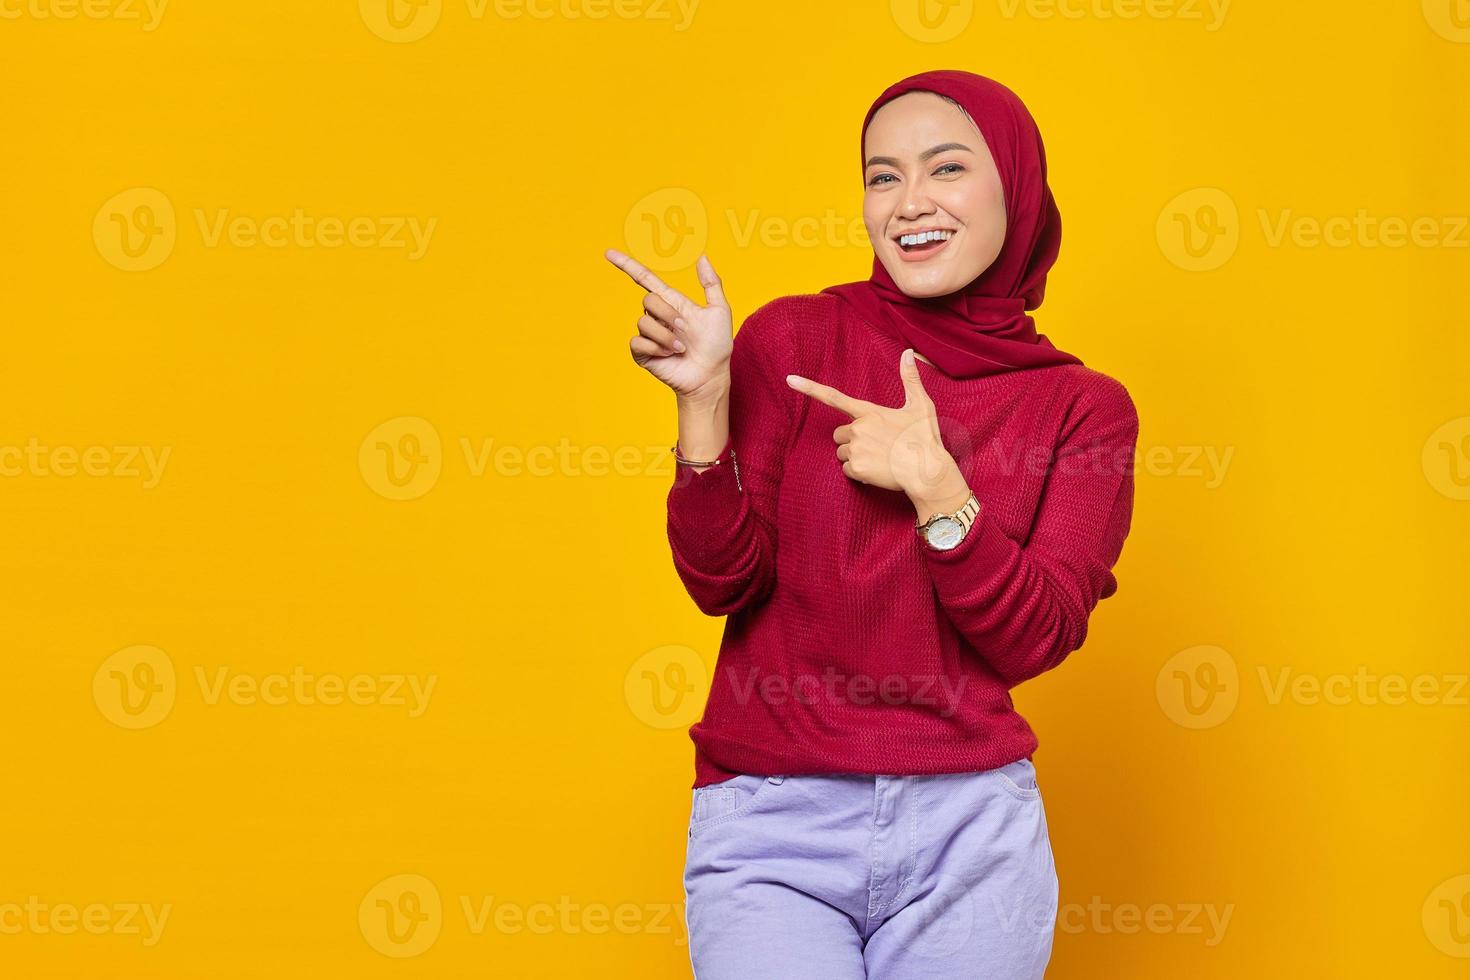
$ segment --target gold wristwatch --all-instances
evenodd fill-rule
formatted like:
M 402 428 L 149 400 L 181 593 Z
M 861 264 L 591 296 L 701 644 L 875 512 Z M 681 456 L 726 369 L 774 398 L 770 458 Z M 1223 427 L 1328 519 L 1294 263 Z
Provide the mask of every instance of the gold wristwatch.
M 916 521 L 916 532 L 932 549 L 943 551 L 951 550 L 961 542 L 979 515 L 980 504 L 973 491 L 962 506 L 951 514 L 937 513 L 925 521 Z

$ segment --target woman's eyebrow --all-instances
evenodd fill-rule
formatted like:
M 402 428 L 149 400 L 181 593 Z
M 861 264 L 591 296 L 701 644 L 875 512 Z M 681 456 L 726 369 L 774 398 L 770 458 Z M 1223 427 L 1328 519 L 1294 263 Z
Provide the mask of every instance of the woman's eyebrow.
M 926 161 L 934 156 L 947 151 L 958 150 L 969 152 L 973 152 L 969 147 L 959 143 L 952 142 L 935 146 L 921 153 L 919 157 L 921 162 Z M 866 165 L 870 167 L 875 165 L 898 166 L 899 162 L 896 158 L 879 156 L 869 158 Z

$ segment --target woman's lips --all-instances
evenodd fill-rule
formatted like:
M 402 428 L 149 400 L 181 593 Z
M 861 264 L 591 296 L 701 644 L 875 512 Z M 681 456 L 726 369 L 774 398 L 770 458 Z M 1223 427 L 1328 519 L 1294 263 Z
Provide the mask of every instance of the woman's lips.
M 921 262 L 927 260 L 940 252 L 952 242 L 956 236 L 952 235 L 949 239 L 931 241 L 918 246 L 908 248 L 895 244 L 901 259 L 906 262 Z

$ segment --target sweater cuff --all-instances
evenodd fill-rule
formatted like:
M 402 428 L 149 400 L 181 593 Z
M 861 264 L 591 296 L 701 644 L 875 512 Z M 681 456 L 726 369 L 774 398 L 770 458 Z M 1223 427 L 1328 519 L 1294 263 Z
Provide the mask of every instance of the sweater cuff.
M 738 477 L 732 443 L 728 443 L 719 455 L 720 463 L 701 470 L 676 463 L 674 477 L 667 499 L 669 533 L 679 550 L 701 567 L 717 567 L 727 552 L 739 549 L 736 533 L 745 501 Z

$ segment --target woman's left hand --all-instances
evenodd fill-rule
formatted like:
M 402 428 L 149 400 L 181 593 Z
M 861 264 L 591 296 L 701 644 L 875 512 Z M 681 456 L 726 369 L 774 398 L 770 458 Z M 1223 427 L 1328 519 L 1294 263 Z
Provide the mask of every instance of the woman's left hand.
M 835 388 L 795 375 L 787 375 L 788 386 L 850 416 L 852 421 L 836 428 L 833 434 L 844 475 L 863 483 L 906 493 L 921 513 L 958 510 L 970 493 L 957 464 L 942 443 L 936 408 L 923 387 L 913 350 L 905 349 L 900 361 L 900 374 L 906 394 L 904 405 L 894 409 L 847 395 Z

